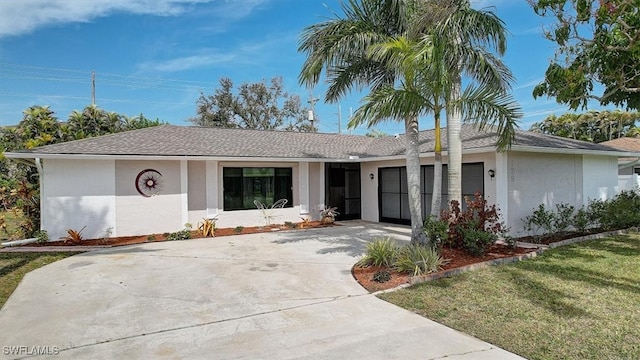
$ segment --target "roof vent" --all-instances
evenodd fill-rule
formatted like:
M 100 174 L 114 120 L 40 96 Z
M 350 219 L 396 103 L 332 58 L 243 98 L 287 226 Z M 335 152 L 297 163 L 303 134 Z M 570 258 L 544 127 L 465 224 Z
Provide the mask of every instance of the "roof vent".
M 395 139 L 401 138 L 400 137 L 400 135 L 399 134 L 395 134 L 393 135 Z
M 349 159 L 352 160 L 359 159 L 359 156 L 355 155 L 349 155 Z

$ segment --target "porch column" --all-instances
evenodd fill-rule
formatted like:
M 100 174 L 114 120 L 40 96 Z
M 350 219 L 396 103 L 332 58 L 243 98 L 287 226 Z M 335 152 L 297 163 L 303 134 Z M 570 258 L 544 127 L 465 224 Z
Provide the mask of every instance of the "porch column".
M 181 197 L 181 205 L 182 223 L 183 225 L 189 222 L 188 211 L 188 162 L 185 160 L 180 160 L 180 175 Z
M 218 161 L 206 161 L 206 199 L 207 217 L 210 218 L 217 216 L 219 213 L 219 196 L 222 192 L 222 184 L 219 184 L 219 176 Z
M 309 196 L 310 192 L 309 187 L 309 162 L 299 162 L 299 193 L 300 209 L 299 211 L 300 215 L 308 215 L 310 212 L 310 203 Z
M 496 155 L 495 182 L 496 189 L 495 190 L 496 197 L 495 198 L 496 205 L 500 208 L 503 218 L 507 227 L 512 226 L 509 223 L 509 210 L 508 208 L 510 195 L 509 186 L 510 169 L 509 169 L 507 152 L 497 152 Z

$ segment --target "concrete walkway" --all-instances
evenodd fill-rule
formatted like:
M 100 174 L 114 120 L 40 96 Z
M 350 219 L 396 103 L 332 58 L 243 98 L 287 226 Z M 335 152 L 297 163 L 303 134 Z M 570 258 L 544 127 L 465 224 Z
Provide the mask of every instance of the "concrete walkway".
M 515 355 L 385 302 L 368 293 L 354 281 L 349 268 L 364 251 L 367 242 L 377 235 L 388 234 L 408 240 L 409 228 L 361 222 L 348 222 L 338 227 L 172 242 L 152 243 L 93 251 L 73 256 L 41 268 L 27 275 L 0 312 L 0 345 L 3 358 L 33 358 L 39 351 L 57 359 L 289 359 L 522 359 Z

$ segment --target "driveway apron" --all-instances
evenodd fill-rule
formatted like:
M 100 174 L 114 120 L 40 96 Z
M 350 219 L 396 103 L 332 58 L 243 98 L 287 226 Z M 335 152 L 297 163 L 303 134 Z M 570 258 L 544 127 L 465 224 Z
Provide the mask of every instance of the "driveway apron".
M 438 359 L 522 359 L 515 355 L 385 302 L 366 292 L 352 277 L 350 267 L 364 252 L 367 243 L 376 236 L 390 235 L 400 240 L 408 240 L 410 228 L 356 221 L 329 228 L 288 231 L 184 241 L 151 243 L 94 251 L 73 256 L 33 271 L 26 276 L 0 312 L 0 358 L 111 359 Z

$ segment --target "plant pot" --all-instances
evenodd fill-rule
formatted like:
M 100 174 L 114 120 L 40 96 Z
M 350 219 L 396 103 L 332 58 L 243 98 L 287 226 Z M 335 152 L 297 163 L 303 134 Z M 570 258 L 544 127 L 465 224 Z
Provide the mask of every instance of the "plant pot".
M 321 224 L 325 225 L 332 224 L 334 223 L 335 219 L 334 217 L 326 216 L 321 218 Z

